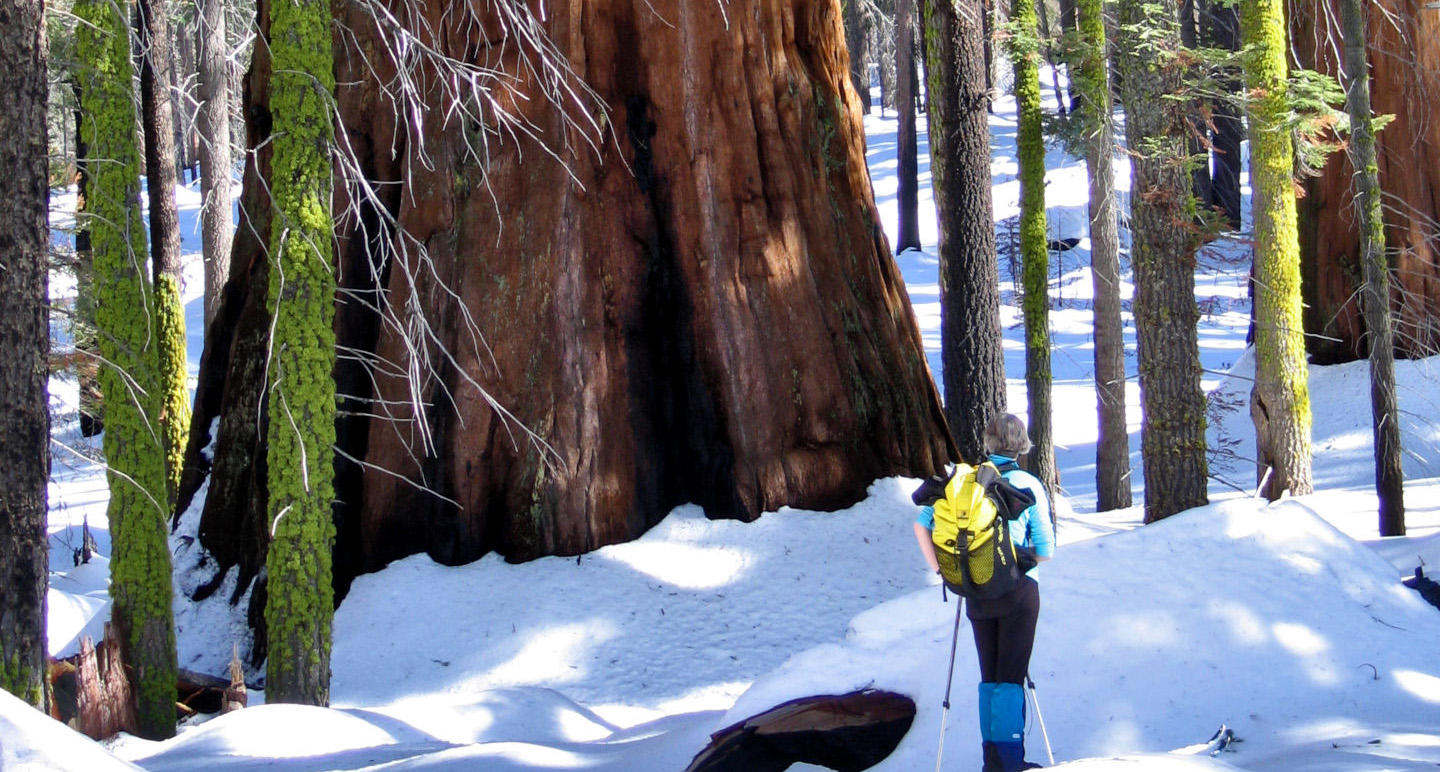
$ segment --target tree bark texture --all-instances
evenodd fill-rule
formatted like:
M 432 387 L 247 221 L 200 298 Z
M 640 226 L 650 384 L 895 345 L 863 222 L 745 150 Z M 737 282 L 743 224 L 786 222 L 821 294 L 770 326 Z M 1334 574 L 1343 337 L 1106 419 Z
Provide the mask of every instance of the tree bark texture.
M 1117 46 L 1129 147 L 1149 150 L 1132 158 L 1131 217 L 1132 241 L 1131 256 L 1135 287 L 1133 300 L 1143 415 L 1142 441 L 1146 523 L 1207 503 L 1206 421 L 1196 327 L 1198 316 L 1194 290 L 1194 257 L 1197 246 L 1191 227 L 1193 216 L 1190 179 L 1182 160 L 1187 154 L 1184 113 L 1188 107 L 1172 98 L 1181 88 L 1185 64 L 1177 57 L 1180 47 L 1175 1 L 1147 5 L 1137 0 L 1121 0 L 1118 11 L 1120 25 Z M 1151 44 L 1141 41 L 1141 31 L 1154 30 Z
M 1246 0 L 1241 7 L 1242 39 L 1248 50 L 1244 66 L 1248 101 L 1254 246 L 1255 342 L 1256 369 L 1250 409 L 1257 433 L 1258 479 L 1264 494 L 1277 501 L 1286 490 L 1297 496 L 1312 492 L 1311 411 L 1302 312 L 1300 261 L 1295 186 L 1293 178 L 1294 153 L 1292 136 L 1285 122 L 1289 114 L 1288 95 L 1287 35 L 1284 0 Z
M 1097 512 L 1130 507 L 1132 500 L 1127 413 L 1125 347 L 1120 289 L 1118 211 L 1113 168 L 1115 149 L 1105 20 L 1102 0 L 1079 0 L 1076 27 L 1081 37 L 1081 57 L 1070 69 L 1077 94 L 1076 111 L 1085 128 L 1085 145 L 1089 199 L 1089 229 L 1093 290 L 1094 356 L 1098 425 L 1096 464 Z
M 82 637 L 76 664 L 77 727 L 80 732 L 96 740 L 112 738 L 121 732 L 134 732 L 139 722 L 131 680 L 127 677 L 121 643 L 108 622 L 103 629 L 105 634 L 97 648 L 89 636 Z
M 1381 536 L 1400 536 L 1406 533 L 1402 449 L 1393 358 L 1393 324 L 1389 305 L 1390 279 L 1386 254 L 1384 224 L 1366 46 L 1365 5 L 1359 0 L 1340 0 L 1344 34 L 1347 107 L 1351 122 L 1350 160 L 1357 172 L 1354 177 L 1356 213 L 1360 223 L 1360 253 L 1365 279 L 1362 303 L 1366 325 L 1373 339 L 1369 353 L 1376 491 L 1379 499 L 1379 532 Z
M 896 72 L 897 154 L 898 203 L 899 213 L 895 250 L 897 254 L 906 250 L 920 248 L 918 201 L 918 146 L 916 104 L 918 79 L 916 73 L 915 38 L 916 0 L 896 0 L 895 29 Z
M 1245 127 L 1241 111 L 1235 104 L 1240 97 L 1243 84 L 1237 77 L 1223 83 L 1231 99 L 1216 100 L 1213 107 L 1212 121 L 1214 125 L 1211 153 L 1212 167 L 1209 205 L 1223 214 L 1231 229 L 1238 230 L 1242 227 L 1242 201 L 1240 183 L 1242 168 L 1242 143 L 1245 138 Z M 1237 6 L 1211 2 L 1210 7 L 1210 32 L 1212 44 L 1221 50 L 1238 51 L 1240 47 L 1239 14 Z
M 1394 353 L 1401 358 L 1423 357 L 1440 351 L 1440 199 L 1440 123 L 1433 108 L 1440 98 L 1440 14 L 1426 8 L 1424 0 L 1379 0 L 1365 4 L 1370 16 L 1367 31 L 1374 113 L 1394 118 L 1376 137 L 1379 184 L 1385 192 L 1385 235 L 1390 261 Z M 1364 271 L 1360 251 L 1360 221 L 1353 206 L 1353 163 L 1343 154 L 1336 154 L 1317 177 L 1306 182 L 1306 195 L 1300 200 L 1301 248 L 1306 309 L 1307 345 L 1315 363 L 1348 361 L 1366 356 L 1371 342 L 1359 300 Z M 1337 75 L 1340 33 L 1330 22 L 1341 17 L 1335 0 L 1293 5 L 1292 36 L 1300 65 Z
M 853 87 L 860 100 L 862 114 L 871 113 L 870 94 L 870 79 L 868 65 L 871 55 L 874 23 L 872 13 L 863 0 L 841 0 L 843 6 L 846 49 L 849 53 L 849 69 Z
M 323 706 L 329 703 L 331 639 L 334 605 L 332 572 L 335 525 L 332 517 L 336 404 L 334 323 L 336 288 L 331 236 L 335 229 L 331 212 L 334 78 L 329 0 L 284 0 L 270 4 L 269 47 L 275 68 L 268 99 L 275 118 L 272 163 L 273 218 L 269 239 L 268 315 L 274 320 L 266 378 L 268 418 L 266 425 L 270 537 L 267 561 L 267 701 Z
M 6 108 L 0 112 L 0 167 L 7 174 L 5 206 L 0 208 L 0 350 L 6 353 L 0 365 L 0 394 L 5 395 L 5 410 L 0 412 L 0 687 L 42 710 L 46 709 L 46 599 L 48 587 L 47 484 L 49 469 L 49 420 L 47 390 L 48 325 L 47 321 L 48 185 L 46 118 L 47 98 L 47 54 L 43 1 L 7 2 L 0 13 L 0 92 L 8 95 Z
M 1033 446 L 1027 457 L 1027 469 L 1041 481 L 1052 499 L 1059 485 L 1058 472 L 1055 466 L 1053 437 L 1051 344 L 1049 322 L 1049 257 L 1045 195 L 1045 148 L 1039 76 L 1040 42 L 1034 2 L 1023 0 L 1012 5 L 1012 37 L 1008 43 L 1014 74 L 1013 90 L 1017 106 L 1017 151 L 1020 187 L 1020 249 L 1022 257 L 1023 314 L 1025 323 L 1026 371 L 1029 422 L 1028 427 Z
M 203 254 L 205 323 L 209 324 L 215 315 L 228 274 L 228 261 L 233 235 L 232 202 L 230 178 L 232 163 L 230 121 L 231 91 L 227 56 L 225 0 L 200 0 L 197 39 L 198 59 L 197 98 L 199 102 L 196 123 L 199 138 L 198 159 L 201 172 L 201 190 L 203 205 L 200 216 Z
M 381 87 L 398 73 L 380 40 L 397 32 L 377 27 L 363 2 L 344 6 L 335 51 L 341 142 L 377 193 L 367 199 L 352 176 L 337 191 L 340 361 L 336 369 L 342 416 L 337 422 L 336 583 L 417 551 L 454 565 L 496 549 L 511 560 L 581 552 L 638 536 L 682 502 L 698 502 L 710 516 L 750 519 L 783 506 L 829 509 L 851 505 L 878 476 L 933 473 L 951 455 L 939 400 L 924 362 L 922 342 L 874 208 L 857 96 L 850 85 L 839 3 L 765 0 L 723 4 L 615 2 L 550 6 L 543 26 L 590 93 L 568 107 L 602 119 L 606 132 L 593 147 L 541 98 L 521 59 L 534 59 L 527 43 L 460 5 L 395 5 L 397 17 L 435 51 L 517 75 L 496 100 L 534 129 L 534 136 L 498 135 L 495 123 L 448 118 L 439 75 L 421 65 L 410 72 L 436 104 L 395 104 Z M 252 550 L 265 544 L 263 483 L 255 476 L 257 375 L 246 360 L 264 348 L 266 317 L 252 298 L 265 262 L 241 225 L 228 291 L 202 364 L 196 427 L 221 418 L 201 536 L 223 564 L 257 568 Z M 246 93 L 251 140 L 267 136 L 269 63 L 258 50 Z M 270 156 L 262 149 L 246 172 L 245 214 L 262 233 L 272 215 L 260 194 Z M 190 494 L 204 477 L 204 432 L 195 433 Z
M 82 0 L 75 4 L 77 77 L 80 82 L 82 132 L 90 151 L 90 189 L 77 223 L 89 232 L 93 255 L 96 328 L 101 362 L 99 380 L 105 403 L 104 451 L 110 495 L 106 511 L 112 534 L 110 573 L 111 614 L 137 705 L 137 733 L 150 740 L 173 737 L 176 660 L 171 567 L 165 524 L 168 512 L 163 447 L 154 421 L 159 414 L 159 381 L 150 275 L 143 267 L 147 250 L 139 196 L 139 154 L 129 27 L 118 6 L 104 0 Z
M 999 311 L 999 286 L 991 192 L 988 110 L 989 106 L 983 45 L 984 5 L 976 0 L 926 0 L 925 13 L 927 96 L 932 179 L 939 219 L 942 363 L 946 415 L 961 458 L 974 463 L 984 459 L 983 430 L 987 421 L 1005 411 L 1005 377 Z
M 1209 202 L 1213 195 L 1213 186 L 1209 161 L 1210 149 L 1209 127 L 1205 124 L 1204 117 L 1209 99 L 1197 98 L 1193 104 L 1191 113 L 1187 123 L 1188 148 L 1191 156 L 1198 160 L 1192 172 L 1192 194 L 1198 202 Z M 1209 16 L 1210 9 L 1203 0 L 1179 0 L 1181 43 L 1187 49 L 1195 49 L 1202 44 L 1202 19 Z
M 182 274 L 178 208 L 175 196 L 176 185 L 175 118 L 170 97 L 174 80 L 174 64 L 170 42 L 169 3 L 164 0 L 141 0 L 137 3 L 140 50 L 139 60 L 145 160 L 149 213 L 151 266 L 154 291 L 159 367 L 161 411 L 158 415 L 165 454 L 168 505 L 173 505 L 177 493 L 186 438 L 190 425 L 187 343 L 181 291 Z

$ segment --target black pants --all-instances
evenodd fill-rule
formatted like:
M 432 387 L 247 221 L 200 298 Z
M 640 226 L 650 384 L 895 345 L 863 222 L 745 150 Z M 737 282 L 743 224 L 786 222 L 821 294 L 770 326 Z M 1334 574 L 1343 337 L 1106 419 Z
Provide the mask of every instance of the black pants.
M 1040 604 L 1038 584 L 1027 576 L 1014 590 L 993 600 L 967 601 L 966 613 L 971 623 L 978 655 L 982 682 L 1003 682 L 1023 684 L 1032 652 Z
M 1034 766 L 1025 760 L 1024 734 L 1025 718 L 1024 680 L 1027 675 L 1039 611 L 1038 585 L 1027 577 L 1013 590 L 1000 598 L 984 601 L 967 601 L 967 615 L 970 619 L 976 645 L 981 675 L 977 699 L 982 740 L 983 772 L 1019 772 Z

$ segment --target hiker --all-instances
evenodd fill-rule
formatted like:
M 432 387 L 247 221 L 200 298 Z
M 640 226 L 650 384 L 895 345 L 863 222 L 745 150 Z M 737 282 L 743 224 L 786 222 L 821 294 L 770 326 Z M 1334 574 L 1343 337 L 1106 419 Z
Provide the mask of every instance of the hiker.
M 971 623 L 980 667 L 978 702 L 985 772 L 1011 772 L 1040 766 L 1024 760 L 1025 699 L 1023 690 L 1034 640 L 1040 601 L 1033 568 L 1012 591 L 991 600 L 967 600 L 965 612 Z M 1054 534 L 1049 501 L 1040 480 L 1017 467 L 1018 458 L 1030 450 L 1031 444 L 1025 424 L 1014 414 L 1004 414 L 988 422 L 982 437 L 989 459 L 1012 485 L 1033 492 L 1036 502 L 1012 521 L 1011 538 L 1034 553 L 1038 561 L 1049 560 L 1054 550 Z M 922 554 L 931 570 L 940 572 L 931 532 L 934 527 L 934 506 L 923 506 L 916 521 L 915 532 Z

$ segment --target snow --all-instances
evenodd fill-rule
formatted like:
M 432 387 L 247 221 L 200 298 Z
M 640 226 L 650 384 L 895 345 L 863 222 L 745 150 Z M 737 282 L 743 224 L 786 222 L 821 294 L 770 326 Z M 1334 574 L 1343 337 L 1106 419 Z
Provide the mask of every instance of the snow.
M 256 689 L 246 710 L 183 726 L 178 737 L 158 744 L 123 735 L 102 747 L 0 693 L 0 770 L 414 770 L 593 770 L 677 772 L 723 727 L 791 698 L 865 688 L 893 689 L 916 700 L 916 722 L 879 772 L 932 768 L 945 717 L 944 768 L 979 768 L 974 651 L 962 628 L 949 712 L 941 710 L 957 602 L 945 603 L 914 548 L 909 479 L 875 480 L 865 501 L 835 514 L 785 509 L 748 524 L 707 520 L 695 506 L 681 506 L 642 538 L 585 555 L 511 565 L 494 556 L 454 568 L 414 555 L 357 580 L 335 618 L 331 708 L 266 705 Z M 1268 770 L 1357 772 L 1434 769 L 1440 762 L 1440 613 L 1398 582 L 1420 565 L 1440 566 L 1440 421 L 1435 420 L 1440 359 L 1398 363 L 1409 536 L 1378 539 L 1366 363 L 1310 368 L 1317 493 L 1269 505 L 1254 499 L 1253 444 L 1246 405 L 1253 364 L 1244 343 L 1248 314 L 1244 241 L 1217 242 L 1200 255 L 1196 289 L 1206 389 L 1212 390 L 1212 504 L 1142 528 L 1140 508 L 1094 513 L 1095 400 L 1092 382 L 1087 238 L 1075 250 L 1057 255 L 1052 284 L 1057 458 L 1066 495 L 1057 503 L 1060 545 L 1041 578 L 1043 604 L 1032 667 L 1038 705 L 1057 763 L 1074 772 Z M 98 444 L 77 437 L 74 382 L 55 381 L 51 392 L 59 413 L 51 503 L 50 652 L 60 657 L 77 651 L 81 635 L 96 637 L 108 613 L 104 476 L 93 460 Z M 224 601 L 235 591 L 233 572 L 209 602 L 184 601 L 206 559 L 195 540 L 193 516 L 175 533 L 181 666 L 217 674 L 250 632 Z M 934 373 L 940 356 L 936 237 L 924 134 L 920 136 L 924 249 L 898 255 Z M 1052 149 L 1047 194 L 1054 237 L 1085 235 L 1083 163 Z M 895 121 L 877 114 L 865 119 L 877 202 L 892 233 L 895 220 Z M 997 221 L 1015 216 L 1013 102 L 1001 100 L 992 121 Z M 1010 410 L 1025 410 L 1021 329 L 1006 257 L 1000 256 Z M 1172 751 L 1205 740 L 1223 721 L 1241 740 L 1218 758 Z M 1143 499 L 1137 384 L 1128 388 L 1136 505 Z M 185 283 L 193 369 L 200 355 L 198 266 Z M 101 554 L 85 566 L 71 563 L 87 519 Z M 1033 711 L 1027 739 L 1030 760 L 1046 761 L 1046 744 Z M 183 222 L 193 223 L 200 202 L 189 188 L 180 199 Z M 185 251 L 197 267 L 198 234 L 186 226 Z M 1127 195 L 1128 169 L 1118 160 L 1120 195 Z

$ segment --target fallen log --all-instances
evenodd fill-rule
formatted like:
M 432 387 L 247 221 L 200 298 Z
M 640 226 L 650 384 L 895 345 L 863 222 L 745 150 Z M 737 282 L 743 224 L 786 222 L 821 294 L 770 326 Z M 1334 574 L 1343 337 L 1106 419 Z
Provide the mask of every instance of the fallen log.
M 910 727 L 915 715 L 914 701 L 900 694 L 876 690 L 863 690 L 840 695 L 820 695 L 791 700 L 714 733 L 708 746 L 695 756 L 685 772 L 783 772 L 794 763 L 809 763 L 842 772 L 859 772 L 873 766 L 891 754 Z

